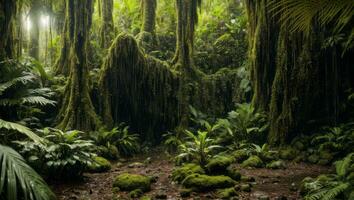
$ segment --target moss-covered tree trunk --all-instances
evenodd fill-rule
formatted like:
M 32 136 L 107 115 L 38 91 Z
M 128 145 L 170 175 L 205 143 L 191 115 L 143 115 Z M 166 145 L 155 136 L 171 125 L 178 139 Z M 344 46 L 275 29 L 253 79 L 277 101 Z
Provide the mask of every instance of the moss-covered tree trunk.
M 141 31 L 144 32 L 148 32 L 154 35 L 155 31 L 156 16 L 157 0 L 142 0 L 142 9 L 143 21 Z
M 272 17 L 267 6 L 268 0 L 261 0 L 257 1 L 251 0 L 245 0 L 247 9 L 247 14 L 249 21 L 249 59 L 252 83 L 254 93 L 252 101 L 253 104 L 258 110 L 269 111 L 269 104 L 271 96 L 271 92 L 275 71 L 276 50 L 278 30 L 279 29 L 276 23 L 276 19 Z
M 67 27 L 67 31 L 69 50 L 69 67 L 70 71 L 61 110 L 59 114 L 59 118 L 60 122 L 58 127 L 65 130 L 73 129 L 84 130 L 92 130 L 98 128 L 99 124 L 99 120 L 96 114 L 90 98 L 88 84 L 89 80 L 88 71 L 87 56 L 88 34 L 89 34 L 92 22 L 93 4 L 92 0 L 83 0 L 79 1 L 75 0 L 66 0 L 66 17 L 68 25 Z
M 113 0 L 99 0 L 100 5 L 101 9 L 100 14 L 101 12 L 101 18 L 100 37 L 100 43 L 102 48 L 108 48 L 111 44 L 112 40 L 114 36 L 114 32 L 113 13 Z
M 69 28 L 70 28 L 68 11 L 67 4 L 64 5 L 65 9 L 64 8 L 65 12 L 64 22 L 61 30 L 61 48 L 59 56 L 54 66 L 54 73 L 57 75 L 61 74 L 67 76 L 69 73 L 69 52 L 70 54 L 69 45 Z M 60 20 L 62 19 L 57 19 Z
M 249 21 L 250 45 L 249 57 L 251 65 L 252 77 L 254 93 L 253 103 L 258 109 L 269 110 L 270 128 L 269 141 L 273 144 L 281 144 L 287 142 L 300 133 L 307 133 L 307 131 L 318 127 L 322 124 L 335 124 L 338 120 L 339 106 L 344 100 L 344 92 L 351 84 L 341 84 L 341 82 L 352 82 L 354 78 L 342 72 L 350 68 L 353 62 L 348 60 L 349 53 L 343 57 L 340 56 L 340 50 L 335 48 L 323 49 L 325 38 L 329 36 L 325 29 L 319 27 L 314 23 L 310 35 L 305 35 L 302 33 L 293 33 L 289 32 L 290 28 L 285 26 L 280 26 L 279 21 L 280 16 L 274 16 L 274 14 L 269 12 L 268 3 L 274 0 L 245 0 Z M 278 15 L 282 15 L 281 11 Z
M 33 1 L 29 12 L 29 17 L 32 25 L 30 31 L 30 35 L 29 54 L 30 56 L 38 60 L 39 58 L 39 38 L 40 26 L 39 28 L 40 22 L 40 16 L 41 6 L 40 1 L 36 0 L 38 1 Z
M 0 61 L 2 61 L 7 58 L 13 58 L 14 54 L 15 54 L 14 49 L 13 41 L 14 31 L 14 26 L 13 22 L 15 17 L 16 11 L 16 1 L 0 0 Z

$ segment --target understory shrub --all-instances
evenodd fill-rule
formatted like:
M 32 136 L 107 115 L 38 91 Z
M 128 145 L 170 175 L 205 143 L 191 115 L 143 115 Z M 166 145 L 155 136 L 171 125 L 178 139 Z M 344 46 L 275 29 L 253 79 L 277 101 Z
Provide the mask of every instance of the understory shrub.
M 37 131 L 39 136 L 43 137 L 43 143 L 39 143 L 30 141 L 16 141 L 20 149 L 20 153 L 28 160 L 29 164 L 48 177 L 61 179 L 62 178 L 67 178 L 80 177 L 87 167 L 93 163 L 93 158 L 96 154 L 94 153 L 95 147 L 92 140 L 86 140 L 82 139 L 82 132 L 76 130 L 64 132 L 60 130 L 52 128 L 46 128 Z

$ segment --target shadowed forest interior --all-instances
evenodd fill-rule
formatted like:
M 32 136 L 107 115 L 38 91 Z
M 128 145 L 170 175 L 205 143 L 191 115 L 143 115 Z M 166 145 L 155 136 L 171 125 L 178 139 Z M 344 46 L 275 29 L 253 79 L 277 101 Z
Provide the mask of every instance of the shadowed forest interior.
M 185 199 L 316 200 L 354 200 L 354 0 L 54 0 L 0 0 L 0 200 L 55 200 Z

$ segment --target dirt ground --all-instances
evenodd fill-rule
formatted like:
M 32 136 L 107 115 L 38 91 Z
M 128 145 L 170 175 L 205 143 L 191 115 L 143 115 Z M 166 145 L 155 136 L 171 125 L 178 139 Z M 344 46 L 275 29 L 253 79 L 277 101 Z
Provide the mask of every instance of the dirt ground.
M 127 199 L 127 193 L 121 192 L 116 192 L 112 190 L 113 181 L 116 176 L 124 172 L 143 174 L 151 176 L 158 176 L 157 182 L 152 185 L 152 190 L 144 195 L 154 198 L 157 195 L 165 194 L 169 200 L 181 199 L 179 192 L 180 186 L 175 184 L 171 181 L 170 177 L 174 164 L 165 153 L 161 151 L 157 151 L 146 155 L 141 155 L 122 162 L 117 162 L 112 164 L 112 168 L 109 172 L 103 173 L 85 174 L 84 179 L 80 181 L 65 183 L 56 183 L 51 185 L 59 200 L 112 200 Z M 326 167 L 315 165 L 311 165 L 303 163 L 288 163 L 288 168 L 283 170 L 257 169 L 244 169 L 238 166 L 242 175 L 244 175 L 255 178 L 251 193 L 241 192 L 238 199 L 251 200 L 256 200 L 263 196 L 268 196 L 270 200 L 280 200 L 284 199 L 291 200 L 296 200 L 301 199 L 297 190 L 302 179 L 307 176 L 314 177 L 322 173 L 327 173 L 331 171 L 330 167 Z M 212 192 L 200 194 L 195 193 L 190 197 L 182 199 L 217 199 L 216 195 Z

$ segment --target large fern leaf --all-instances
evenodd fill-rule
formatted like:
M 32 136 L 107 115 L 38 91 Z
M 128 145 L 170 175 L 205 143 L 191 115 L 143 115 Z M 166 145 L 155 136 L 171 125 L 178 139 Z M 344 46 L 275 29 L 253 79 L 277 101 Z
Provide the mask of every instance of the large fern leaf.
M 42 142 L 43 139 L 30 130 L 29 128 L 17 123 L 7 121 L 0 119 L 0 129 L 4 129 L 9 130 L 16 131 L 23 134 L 27 136 L 31 139 L 36 142 Z
M 31 167 L 27 165 L 25 161 L 17 152 L 10 148 L 2 145 L 0 145 L 0 164 L 1 168 L 0 175 L 0 198 L 4 198 L 8 200 L 15 200 L 19 199 L 32 200 L 50 200 L 55 199 L 55 196 L 45 182 Z M 21 196 L 18 195 L 21 194 Z

